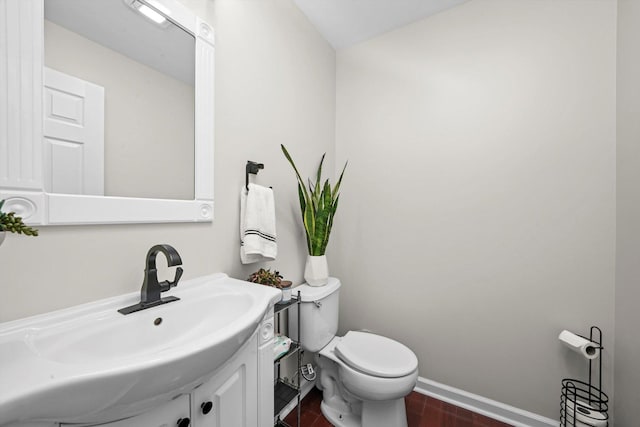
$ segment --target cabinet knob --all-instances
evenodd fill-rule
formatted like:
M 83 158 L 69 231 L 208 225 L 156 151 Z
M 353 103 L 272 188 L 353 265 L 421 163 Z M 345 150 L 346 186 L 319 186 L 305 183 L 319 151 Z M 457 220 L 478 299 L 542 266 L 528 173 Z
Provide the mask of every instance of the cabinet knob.
M 177 426 L 180 427 L 189 427 L 190 425 L 190 419 L 188 418 L 182 418 L 177 421 Z
M 205 415 L 210 413 L 213 408 L 213 403 L 210 401 L 206 401 L 208 402 L 203 402 L 201 405 L 202 413 L 205 414 Z

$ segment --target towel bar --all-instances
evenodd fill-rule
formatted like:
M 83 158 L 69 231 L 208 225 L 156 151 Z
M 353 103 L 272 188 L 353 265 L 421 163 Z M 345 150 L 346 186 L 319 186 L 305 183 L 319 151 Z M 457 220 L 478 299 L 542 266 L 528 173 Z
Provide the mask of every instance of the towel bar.
M 246 168 L 246 188 L 247 192 L 249 190 L 248 186 L 249 182 L 249 174 L 256 174 L 260 171 L 258 170 L 264 169 L 264 164 L 251 161 L 247 161 Z

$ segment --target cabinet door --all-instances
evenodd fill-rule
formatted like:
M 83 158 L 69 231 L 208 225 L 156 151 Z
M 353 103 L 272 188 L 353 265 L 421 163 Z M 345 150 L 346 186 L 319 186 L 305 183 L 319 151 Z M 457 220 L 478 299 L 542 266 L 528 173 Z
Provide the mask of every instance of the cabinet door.
M 190 412 L 190 403 L 188 395 L 183 395 L 160 407 L 137 416 L 114 422 L 104 424 L 100 424 L 100 427 L 173 427 L 193 425 L 189 420 Z M 67 424 L 61 424 L 61 427 L 71 426 Z
M 254 427 L 258 425 L 257 414 L 257 392 L 258 388 L 257 375 L 257 339 L 255 335 L 240 352 L 210 380 L 195 390 L 193 394 L 193 421 L 195 427 Z

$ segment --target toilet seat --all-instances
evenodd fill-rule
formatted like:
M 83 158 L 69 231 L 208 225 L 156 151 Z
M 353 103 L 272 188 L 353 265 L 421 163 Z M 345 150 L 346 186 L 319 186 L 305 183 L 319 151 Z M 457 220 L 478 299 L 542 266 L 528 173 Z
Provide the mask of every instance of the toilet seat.
M 409 348 L 398 342 L 389 338 L 370 333 L 354 331 L 349 331 L 335 346 L 334 353 L 339 359 L 352 368 L 372 376 L 383 378 L 397 378 L 404 377 L 417 371 L 418 363 L 417 357 Z
M 321 382 L 323 376 L 335 378 L 347 391 L 360 400 L 377 402 L 401 399 L 414 389 L 418 376 L 417 359 L 410 350 L 393 340 L 373 334 L 349 331 L 344 337 L 336 337 L 317 354 L 317 360 L 320 368 Z M 406 356 L 405 349 L 414 357 L 408 356 L 404 363 L 392 357 L 394 367 L 385 371 L 379 368 L 386 366 L 375 359 L 384 355 L 393 355 L 392 351 L 397 350 L 398 354 Z M 354 362 L 347 363 L 343 358 L 345 349 L 348 356 L 361 356 L 362 366 L 353 366 Z M 385 377 L 363 371 L 365 370 L 386 374 L 401 372 L 408 370 L 413 367 L 414 369 L 406 375 L 395 377 Z M 370 337 L 362 337 L 357 334 L 355 339 L 347 338 L 346 345 L 342 347 L 343 355 L 339 356 L 336 348 L 344 341 L 347 336 L 354 333 L 367 335 Z M 348 353 L 362 340 L 367 340 L 360 353 L 357 349 L 352 353 Z M 379 337 L 382 341 L 389 340 L 394 344 L 386 342 L 381 346 L 367 347 L 367 343 L 379 343 Z M 328 373 L 335 369 L 334 374 Z M 396 347 L 397 344 L 405 348 Z

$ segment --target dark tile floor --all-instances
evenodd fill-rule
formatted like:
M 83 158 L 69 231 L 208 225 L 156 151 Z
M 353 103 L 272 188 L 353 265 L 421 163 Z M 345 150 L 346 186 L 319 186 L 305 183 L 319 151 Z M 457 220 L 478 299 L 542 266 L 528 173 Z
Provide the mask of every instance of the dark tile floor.
M 405 399 L 409 427 L 509 427 L 509 425 L 455 406 L 412 391 Z M 301 406 L 301 427 L 329 427 L 333 426 L 324 418 L 321 412 L 320 405 L 322 398 L 321 392 L 314 388 L 303 400 Z M 284 419 L 291 426 L 296 426 L 296 409 Z

